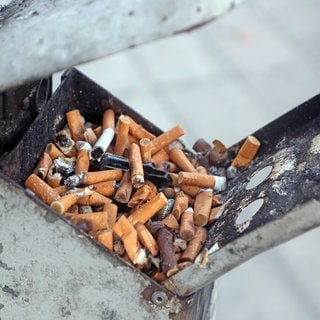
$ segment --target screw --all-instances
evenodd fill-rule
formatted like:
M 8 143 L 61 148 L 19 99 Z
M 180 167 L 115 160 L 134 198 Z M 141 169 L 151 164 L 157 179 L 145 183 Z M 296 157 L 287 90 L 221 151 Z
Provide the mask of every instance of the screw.
M 158 306 L 162 306 L 167 303 L 168 299 L 167 295 L 164 292 L 160 291 L 154 291 L 151 297 L 152 302 Z

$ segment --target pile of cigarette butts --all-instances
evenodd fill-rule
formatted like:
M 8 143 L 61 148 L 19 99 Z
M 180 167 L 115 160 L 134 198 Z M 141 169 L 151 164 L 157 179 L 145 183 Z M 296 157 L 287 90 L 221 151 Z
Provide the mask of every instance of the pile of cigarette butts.
M 52 208 L 104 246 L 141 270 L 157 281 L 161 282 L 192 263 L 200 255 L 207 237 L 206 226 L 217 220 L 222 205 L 221 194 L 227 187 L 227 180 L 235 177 L 239 168 L 248 166 L 258 150 L 261 143 L 253 136 L 248 136 L 240 148 L 232 153 L 218 139 L 210 143 L 200 138 L 192 147 L 195 152 L 188 151 L 180 140 L 184 133 L 183 128 L 179 125 L 157 136 L 148 131 L 131 117 L 124 114 L 117 117 L 112 109 L 108 109 L 101 115 L 102 123 L 94 125 L 85 120 L 77 108 L 66 113 L 67 124 L 64 129 L 56 133 L 46 148 L 33 172 L 25 181 L 25 187 Z

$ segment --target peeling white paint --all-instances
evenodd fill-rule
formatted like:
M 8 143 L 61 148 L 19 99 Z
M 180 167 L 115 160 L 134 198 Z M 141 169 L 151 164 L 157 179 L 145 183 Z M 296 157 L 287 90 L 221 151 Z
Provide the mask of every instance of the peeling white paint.
M 312 139 L 310 148 L 310 152 L 314 154 L 319 154 L 320 152 L 320 134 L 317 135 Z
M 274 180 L 281 176 L 284 172 L 294 170 L 296 166 L 296 158 L 292 148 L 287 148 L 280 150 L 278 153 L 273 156 L 273 160 L 274 164 L 273 169 L 270 176 L 270 179 Z

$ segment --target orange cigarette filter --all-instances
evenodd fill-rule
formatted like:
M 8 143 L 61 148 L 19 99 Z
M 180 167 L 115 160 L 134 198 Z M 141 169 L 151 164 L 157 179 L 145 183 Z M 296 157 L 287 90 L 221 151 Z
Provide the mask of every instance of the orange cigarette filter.
M 196 170 L 185 154 L 182 149 L 178 148 L 174 148 L 169 151 L 169 158 L 183 171 L 192 172 L 196 171 Z
M 52 208 L 56 211 L 61 214 L 64 214 L 69 208 L 75 204 L 80 196 L 78 195 L 80 194 L 73 192 L 75 193 L 70 193 L 65 195 L 54 201 L 50 204 L 51 208 Z
M 119 184 L 119 186 L 114 196 L 115 200 L 121 203 L 127 203 L 129 200 L 130 199 L 133 186 L 132 187 L 131 176 L 130 171 L 125 171 L 127 172 L 124 172 L 123 176 Z
M 257 138 L 251 135 L 252 136 L 248 136 L 242 145 L 236 156 L 232 162 L 231 166 L 236 168 L 243 167 L 247 167 L 250 163 L 256 154 L 259 148 L 261 143 L 260 142 Z
M 180 229 L 180 237 L 185 240 L 188 241 L 192 240 L 193 239 L 195 234 L 194 217 L 193 209 L 190 207 L 182 214 L 181 218 Z
M 144 173 L 141 156 L 140 151 L 140 149 L 138 145 L 134 143 L 132 143 L 130 147 L 129 156 L 129 164 L 131 175 L 131 179 L 133 187 L 137 189 L 141 187 L 145 182 L 144 177 Z
M 46 182 L 53 188 L 55 188 L 61 185 L 62 181 L 62 177 L 61 173 L 57 172 L 53 173 L 51 168 L 50 168 L 46 177 Z
M 188 172 L 180 171 L 178 174 L 178 184 L 194 185 L 203 188 L 211 188 L 219 192 L 225 190 L 226 188 L 226 178 L 221 176 L 216 176 L 209 174 L 203 174 L 196 172 Z
M 147 138 L 144 138 L 139 141 L 140 151 L 141 149 L 141 157 L 143 162 L 150 162 L 151 160 L 151 151 L 152 145 L 151 140 Z
M 199 226 L 195 226 L 195 234 L 193 239 L 192 240 L 188 242 L 188 245 L 186 249 L 182 254 L 179 260 L 179 263 L 186 262 L 194 262 L 195 259 L 199 253 L 202 247 L 206 240 L 207 236 L 207 232 L 205 228 Z
M 85 173 L 84 178 L 83 184 L 88 185 L 95 184 L 101 182 L 116 180 L 116 181 L 120 181 L 122 177 L 122 170 L 118 169 L 109 169 L 111 170 L 94 171 Z
M 138 234 L 138 238 L 140 242 L 147 250 L 153 257 L 157 256 L 159 252 L 159 248 L 155 239 L 143 223 L 139 222 L 134 226 Z
M 65 193 L 69 190 L 69 187 L 65 185 L 61 185 L 53 189 L 60 195 L 60 196 Z
M 163 149 L 162 149 L 157 152 L 158 153 L 152 154 L 151 159 L 151 161 L 157 168 L 162 162 L 170 160 L 169 159 L 169 154 Z
M 115 194 L 116 188 L 116 181 L 114 180 L 110 180 L 112 181 L 105 181 L 97 183 L 92 185 L 92 189 L 104 196 L 110 197 L 111 196 Z
M 86 128 L 83 135 L 84 136 L 84 140 L 90 144 L 92 146 L 94 146 L 96 142 L 98 139 L 98 137 L 97 136 L 92 128 Z
M 52 160 L 50 156 L 47 152 L 44 152 L 35 169 L 33 173 L 40 177 L 42 179 L 43 179 L 47 176 L 49 169 L 52 164 Z
M 72 138 L 74 141 L 83 140 L 83 134 L 85 130 L 84 122 L 79 110 L 77 108 L 66 113 L 66 115 L 68 126 L 70 130 Z
M 91 231 L 97 231 L 106 229 L 110 229 L 108 223 L 108 212 L 94 212 L 92 213 L 87 213 L 79 214 L 75 215 L 70 218 L 71 222 L 75 224 L 79 224 L 81 222 L 86 222 L 90 227 Z
M 198 194 L 195 199 L 194 208 L 194 224 L 198 226 L 205 226 L 208 222 L 212 204 L 213 190 L 211 189 L 205 189 L 198 193 Z
M 77 203 L 83 205 L 95 205 L 97 206 L 112 202 L 113 201 L 109 198 L 102 195 L 95 191 L 91 191 L 93 192 L 89 195 L 78 198 Z
M 211 208 L 210 215 L 209 214 L 208 224 L 210 224 L 214 222 L 220 217 L 223 212 L 224 208 L 224 205 L 222 205 L 215 207 Z
M 25 184 L 26 188 L 27 188 L 37 195 L 42 201 L 49 205 L 54 201 L 60 198 L 60 196 L 58 192 L 51 187 L 45 182 L 35 174 L 32 174 L 26 179 Z
M 77 173 L 84 172 L 88 172 L 90 164 L 89 153 L 89 151 L 85 149 L 80 149 L 78 152 L 76 160 L 76 164 L 75 171 Z
M 141 125 L 137 123 L 131 118 L 129 116 L 130 122 L 129 131 L 132 136 L 139 140 L 145 138 L 151 139 L 151 140 L 155 138 L 155 135 L 154 135 L 148 131 Z
M 168 214 L 165 218 L 161 220 L 164 224 L 165 225 L 170 229 L 175 230 L 179 229 L 179 224 L 177 220 L 173 214 Z
M 133 225 L 139 222 L 145 223 L 150 219 L 163 207 L 167 204 L 167 199 L 164 194 L 160 192 L 146 203 L 143 204 L 139 207 L 135 209 L 128 219 Z
M 179 221 L 181 215 L 188 207 L 188 198 L 184 192 L 182 191 L 181 191 L 176 194 L 174 205 L 172 209 L 172 215 L 177 219 L 175 220 Z
M 108 249 L 112 251 L 113 251 L 113 231 L 111 230 L 101 230 L 100 232 L 99 230 L 96 236 L 97 241 L 99 242 Z
M 113 129 L 114 132 L 115 128 L 115 114 L 113 110 L 112 109 L 108 109 L 104 111 L 102 119 L 102 126 L 103 130 L 109 128 Z
M 123 242 L 124 246 L 129 257 L 131 261 L 135 264 L 138 262 L 139 252 L 141 248 L 141 247 L 138 240 L 138 235 L 135 229 L 129 221 L 124 215 L 122 215 L 113 227 L 113 231 L 120 237 Z
M 176 125 L 176 126 L 163 133 L 157 137 L 152 140 L 152 143 L 153 147 L 151 152 L 152 154 L 153 155 L 159 151 L 160 150 L 166 147 L 171 143 L 179 138 L 184 134 L 184 130 L 183 129 L 180 125 Z
M 146 183 L 140 188 L 135 191 L 128 203 L 128 207 L 133 208 L 138 206 L 142 203 L 148 200 L 149 200 L 155 196 L 156 196 L 157 192 L 157 187 L 152 183 L 150 181 L 146 181 Z
M 181 186 L 180 184 L 180 189 L 186 194 L 192 197 L 196 197 L 196 195 L 200 192 L 201 188 L 197 186 L 191 185 L 182 184 Z
M 109 229 L 112 229 L 114 225 L 116 222 L 118 210 L 118 206 L 116 204 L 109 202 L 111 203 L 105 203 L 103 208 L 103 212 L 104 211 L 108 213 L 108 217 L 107 215 Z
M 123 156 L 125 150 L 127 146 L 129 130 L 130 119 L 126 116 L 125 115 L 121 115 L 118 120 L 118 130 L 114 149 L 114 153 L 118 155 Z
M 61 151 L 52 143 L 48 143 L 50 144 L 47 144 L 45 151 L 45 153 L 49 154 L 49 155 L 51 158 L 53 160 L 59 157 L 63 157 L 65 156 L 62 151 Z

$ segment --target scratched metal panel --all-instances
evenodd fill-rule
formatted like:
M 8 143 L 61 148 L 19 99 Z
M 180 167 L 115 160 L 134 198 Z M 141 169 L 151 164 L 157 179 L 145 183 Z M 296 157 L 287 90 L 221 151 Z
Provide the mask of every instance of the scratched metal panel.
M 3 179 L 0 183 L 1 189 L 1 208 L 0 220 L 1 232 L 0 255 L 0 314 L 2 319 L 58 319 L 62 318 L 75 319 L 150 319 L 150 314 L 156 319 L 168 319 L 170 308 L 159 308 L 147 300 L 141 299 L 146 289 L 150 286 L 150 282 L 135 270 L 125 265 L 120 261 L 98 246 L 92 244 L 91 240 L 69 225 L 52 212 L 47 211 L 44 207 L 28 198 L 24 191 Z M 168 302 L 178 309 L 182 306 L 173 298 L 169 297 Z
M 144 0 L 134 1 L 126 0 L 114 1 L 98 0 L 94 1 L 88 0 L 73 1 L 69 0 L 60 1 L 26 0 L 17 0 L 2 8 L 0 12 L 0 41 L 1 45 L 0 56 L 0 91 L 13 86 L 21 84 L 27 80 L 38 79 L 69 67 L 101 57 L 157 39 L 169 36 L 195 27 L 204 24 L 225 13 L 244 0 L 187 0 L 183 1 L 173 0 L 148 1 Z

